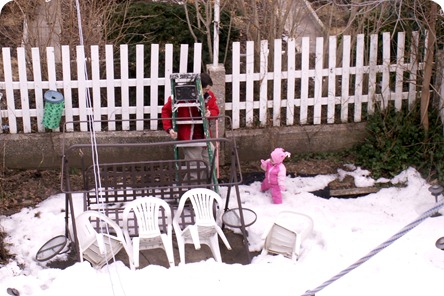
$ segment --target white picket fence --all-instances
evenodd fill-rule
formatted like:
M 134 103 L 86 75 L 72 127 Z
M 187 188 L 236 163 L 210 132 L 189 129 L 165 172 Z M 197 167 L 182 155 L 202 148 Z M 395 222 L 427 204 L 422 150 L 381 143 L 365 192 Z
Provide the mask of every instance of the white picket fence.
M 328 49 L 324 52 L 325 39 L 316 38 L 316 53 L 309 53 L 309 37 L 303 38 L 300 45 L 293 39 L 285 41 L 279 39 L 274 41 L 274 55 L 269 57 L 269 47 L 267 41 L 261 41 L 259 55 L 255 54 L 253 42 L 233 42 L 232 71 L 225 76 L 226 96 L 225 111 L 232 119 L 232 128 L 309 124 L 317 125 L 362 121 L 363 114 L 373 112 L 375 101 L 386 107 L 391 101 L 398 110 L 404 102 L 411 103 L 418 97 L 417 78 L 423 68 L 423 58 L 417 59 L 417 48 L 422 48 L 420 35 L 416 32 L 409 36 L 402 33 L 392 36 L 388 33 L 366 37 L 360 34 L 354 47 L 349 36 L 342 36 L 342 54 L 338 54 L 338 37 L 333 36 L 328 39 Z M 95 131 L 136 130 L 158 130 L 161 126 L 159 119 L 162 105 L 171 91 L 169 76 L 175 68 L 181 73 L 200 73 L 202 68 L 202 44 L 194 44 L 194 55 L 190 57 L 188 44 L 180 47 L 180 65 L 173 65 L 173 46 L 169 43 L 162 50 L 158 44 L 151 44 L 151 59 L 149 67 L 144 63 L 144 45 L 136 45 L 136 61 L 129 61 L 129 47 L 121 44 L 119 60 L 115 58 L 112 45 L 90 47 L 90 57 L 85 56 L 85 48 L 78 45 L 75 49 L 76 61 L 71 61 L 72 49 L 67 46 L 61 46 L 61 63 L 56 63 L 54 48 L 46 48 L 46 63 L 41 62 L 39 48 L 32 48 L 30 54 L 23 48 L 17 48 L 13 56 L 11 48 L 2 48 L 3 72 L 4 80 L 0 81 L 0 92 L 3 96 L 0 101 L 1 132 L 18 133 L 46 132 L 42 122 L 44 115 L 44 92 L 50 89 L 60 91 L 65 97 L 64 119 L 67 131 L 88 131 L 88 119 L 91 114 L 96 121 L 94 125 Z M 135 65 L 135 74 L 130 76 L 129 65 Z M 160 62 L 160 50 L 165 51 L 165 60 Z M 193 69 L 187 69 L 188 59 L 193 60 Z M 268 65 L 272 59 L 273 68 L 271 72 Z M 120 71 L 115 74 L 115 64 Z M 395 44 L 397 52 L 392 52 Z M 159 65 L 164 65 L 162 72 Z

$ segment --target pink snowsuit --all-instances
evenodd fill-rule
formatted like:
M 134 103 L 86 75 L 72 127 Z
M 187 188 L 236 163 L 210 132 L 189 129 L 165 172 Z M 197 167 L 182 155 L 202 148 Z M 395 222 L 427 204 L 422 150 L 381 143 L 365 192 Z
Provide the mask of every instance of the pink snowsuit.
M 261 191 L 266 191 L 271 189 L 271 193 L 274 204 L 282 204 L 282 194 L 281 192 L 286 190 L 285 184 L 286 172 L 286 166 L 282 163 L 285 157 L 290 157 L 290 152 L 285 152 L 283 148 L 276 148 L 271 154 L 271 159 L 263 160 L 261 158 L 261 167 L 265 172 L 265 178 L 261 185 Z

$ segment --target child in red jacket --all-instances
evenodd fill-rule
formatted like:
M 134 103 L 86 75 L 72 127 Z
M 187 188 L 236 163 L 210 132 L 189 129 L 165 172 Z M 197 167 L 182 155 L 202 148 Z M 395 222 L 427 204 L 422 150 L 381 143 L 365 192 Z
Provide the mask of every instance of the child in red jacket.
M 162 121 L 164 130 L 169 134 L 172 139 L 183 140 L 188 140 L 205 139 L 204 129 L 202 124 L 197 124 L 193 123 L 187 124 L 181 124 L 177 125 L 177 132 L 173 129 L 172 122 L 172 98 L 170 96 L 165 104 L 162 108 Z M 200 76 L 202 88 L 204 94 L 205 104 L 205 114 L 206 118 L 220 115 L 215 94 L 210 90 L 213 83 L 211 78 L 207 73 L 202 73 Z M 185 160 L 203 160 L 209 163 L 208 152 L 206 147 L 183 147 L 183 149 Z M 201 111 L 196 107 L 181 107 L 177 109 L 176 119 L 184 118 L 184 120 L 189 120 L 191 117 L 196 118 L 201 118 Z

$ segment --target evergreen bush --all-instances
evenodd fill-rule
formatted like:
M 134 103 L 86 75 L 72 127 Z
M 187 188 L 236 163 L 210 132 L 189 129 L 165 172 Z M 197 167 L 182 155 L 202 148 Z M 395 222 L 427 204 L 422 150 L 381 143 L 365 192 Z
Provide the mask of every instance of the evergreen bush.
M 401 111 L 397 111 L 393 106 L 383 109 L 378 108 L 373 115 L 368 116 L 367 126 L 368 136 L 365 142 L 361 145 L 356 146 L 353 150 L 357 165 L 361 166 L 371 171 L 374 178 L 385 177 L 393 177 L 409 167 L 413 167 L 421 173 L 426 178 L 430 180 L 436 179 L 443 184 L 444 178 L 444 147 L 443 128 L 437 108 L 429 107 L 429 113 L 430 123 L 428 131 L 423 128 L 421 121 L 419 102 L 410 108 L 404 106 Z

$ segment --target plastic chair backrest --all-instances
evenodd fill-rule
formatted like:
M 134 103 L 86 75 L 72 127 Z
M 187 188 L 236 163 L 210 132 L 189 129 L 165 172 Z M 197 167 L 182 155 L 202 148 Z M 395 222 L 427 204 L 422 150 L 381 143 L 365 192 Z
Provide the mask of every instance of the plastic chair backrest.
M 213 225 L 220 218 L 214 216 L 214 201 L 217 207 L 221 202 L 221 197 L 215 192 L 209 189 L 205 188 L 195 188 L 187 191 L 181 198 L 179 204 L 179 209 L 182 210 L 185 205 L 185 203 L 188 199 L 191 201 L 192 205 L 196 218 L 196 225 L 205 226 Z
M 118 239 L 123 239 L 123 234 L 121 228 L 114 221 L 104 214 L 97 211 L 90 210 L 82 213 L 76 217 L 77 234 L 79 241 L 80 246 L 84 246 L 86 247 L 91 244 L 95 240 L 97 240 L 97 231 L 93 224 L 94 223 L 98 225 L 102 229 L 105 234 L 109 232 Z
M 159 226 L 159 216 L 164 210 L 163 214 L 167 225 L 171 225 L 171 210 L 167 202 L 161 199 L 153 197 L 143 197 L 132 201 L 126 205 L 123 214 L 124 228 L 124 229 L 128 227 L 128 221 L 131 210 L 133 212 L 137 221 L 138 231 L 138 235 L 142 237 L 152 237 L 161 235 L 161 230 Z
M 99 212 L 90 210 L 82 213 L 78 216 L 76 218 L 77 237 L 80 251 L 81 260 L 85 259 L 92 263 L 95 267 L 101 267 L 118 253 L 123 247 L 131 260 L 131 254 L 128 248 L 122 231 L 118 224 L 116 223 L 106 215 Z M 97 232 L 97 229 L 102 229 L 101 233 Z M 95 223 L 97 227 L 93 227 Z

